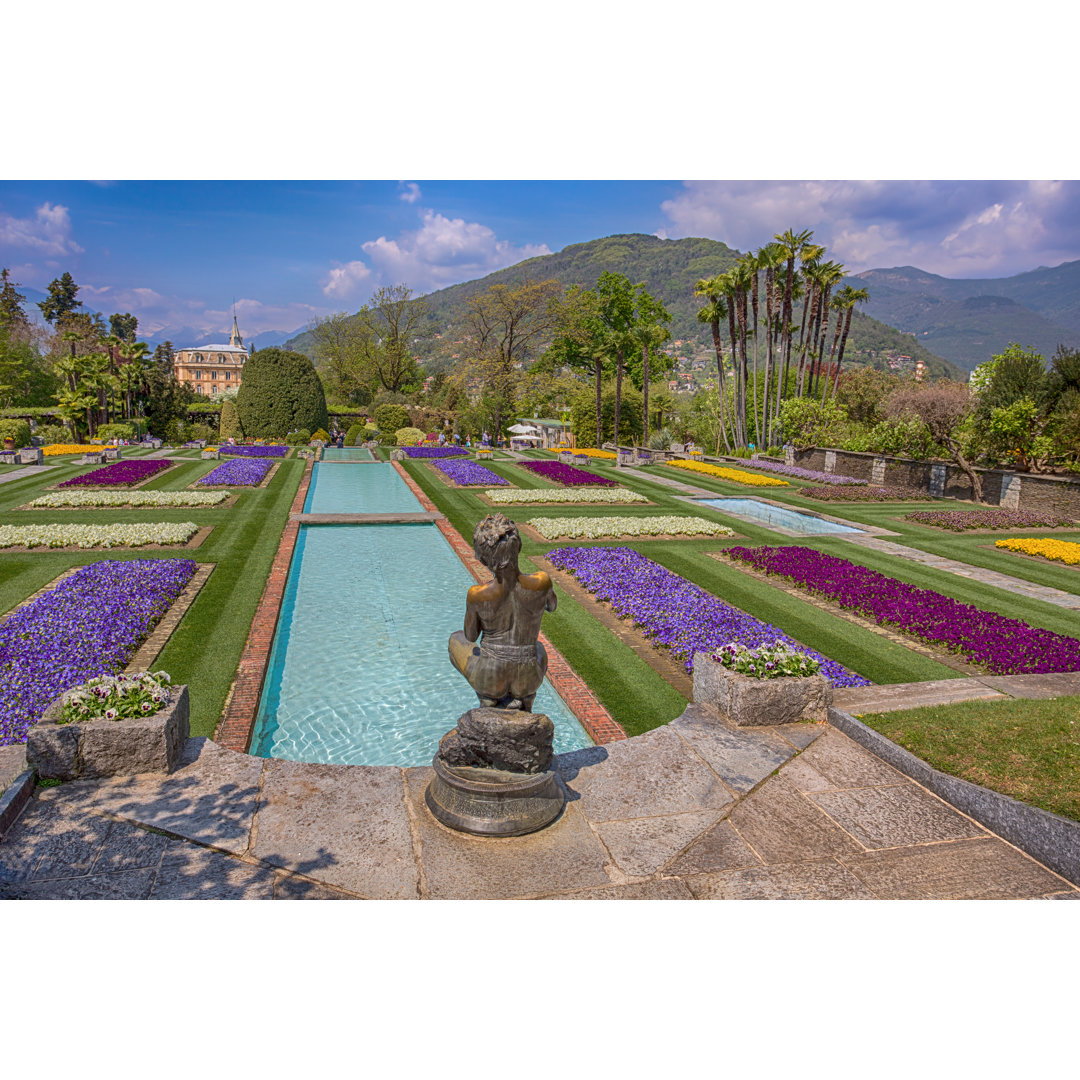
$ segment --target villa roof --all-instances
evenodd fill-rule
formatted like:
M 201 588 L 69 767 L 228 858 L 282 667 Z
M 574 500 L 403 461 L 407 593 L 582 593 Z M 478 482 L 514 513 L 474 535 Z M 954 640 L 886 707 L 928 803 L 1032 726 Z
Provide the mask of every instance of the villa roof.
M 220 352 L 247 353 L 247 349 L 229 344 L 208 344 L 206 345 L 192 346 L 177 350 L 186 352 L 195 351 Z

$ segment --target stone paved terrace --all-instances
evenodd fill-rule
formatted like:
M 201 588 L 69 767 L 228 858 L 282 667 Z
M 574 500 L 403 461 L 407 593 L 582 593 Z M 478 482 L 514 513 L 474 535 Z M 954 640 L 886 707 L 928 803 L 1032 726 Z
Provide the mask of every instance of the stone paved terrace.
M 478 839 L 449 830 L 432 819 L 422 799 L 432 770 L 321 765 L 248 757 L 204 739 L 190 739 L 182 766 L 171 775 L 72 783 L 41 789 L 0 845 L 0 898 L 498 899 L 503 898 L 610 899 L 843 899 L 1080 898 L 1079 890 L 825 724 L 734 730 L 703 706 L 691 706 L 679 720 L 642 736 L 559 756 L 556 765 L 570 792 L 566 810 L 553 826 L 524 838 Z

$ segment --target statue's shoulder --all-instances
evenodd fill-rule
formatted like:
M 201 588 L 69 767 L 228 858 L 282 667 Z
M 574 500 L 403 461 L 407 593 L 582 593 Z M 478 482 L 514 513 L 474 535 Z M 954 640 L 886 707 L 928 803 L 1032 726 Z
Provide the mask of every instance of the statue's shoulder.
M 476 603 L 483 602 L 488 596 L 492 586 L 498 584 L 493 581 L 485 584 L 477 584 L 470 587 L 467 593 L 467 603 Z
M 547 572 L 541 570 L 529 575 L 520 574 L 518 579 L 520 584 L 525 588 L 536 591 L 546 591 L 552 587 L 551 579 Z

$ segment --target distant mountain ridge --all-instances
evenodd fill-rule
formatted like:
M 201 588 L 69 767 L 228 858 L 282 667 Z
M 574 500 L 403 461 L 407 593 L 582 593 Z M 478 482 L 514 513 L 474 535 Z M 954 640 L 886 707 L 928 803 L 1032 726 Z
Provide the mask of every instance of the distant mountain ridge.
M 917 342 L 968 370 L 985 361 L 1014 341 L 1034 348 L 1049 359 L 1059 344 L 1080 348 L 1080 259 L 1051 268 L 1043 267 L 1005 278 L 985 279 L 950 279 L 910 266 L 874 269 L 854 275 L 871 295 L 864 308 L 869 315 L 900 330 L 915 333 Z
M 635 284 L 641 281 L 652 296 L 662 300 L 672 315 L 671 338 L 712 350 L 710 327 L 697 321 L 696 314 L 703 302 L 692 294 L 698 280 L 731 270 L 741 253 L 720 242 L 704 238 L 662 239 L 648 234 L 618 234 L 569 246 L 555 253 L 528 259 L 478 279 L 448 287 L 427 295 L 433 330 L 415 345 L 422 362 L 439 366 L 453 363 L 455 328 L 460 329 L 464 305 L 469 297 L 495 284 L 511 284 L 527 277 L 534 281 L 555 278 L 565 287 L 576 285 L 592 287 L 605 270 L 626 275 Z M 963 378 L 965 373 L 912 338 L 890 326 L 858 313 L 854 317 L 845 360 L 868 359 L 870 353 L 908 354 L 914 360 L 923 359 L 933 375 Z M 306 332 L 285 342 L 285 347 L 313 355 L 312 336 Z

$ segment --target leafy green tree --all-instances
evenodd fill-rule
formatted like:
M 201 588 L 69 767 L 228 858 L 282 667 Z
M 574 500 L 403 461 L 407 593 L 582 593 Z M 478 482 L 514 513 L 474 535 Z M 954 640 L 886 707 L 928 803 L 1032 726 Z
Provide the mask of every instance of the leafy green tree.
M 612 380 L 603 384 L 601 392 L 601 428 L 597 445 L 608 439 L 622 444 L 633 443 L 642 428 L 642 396 L 632 384 L 624 387 L 619 415 L 621 425 L 616 439 L 615 418 L 616 386 Z M 595 418 L 593 389 L 583 386 L 571 404 L 570 423 L 576 438 L 583 443 L 592 436 Z
M 82 307 L 82 302 L 76 298 L 79 288 L 69 272 L 64 272 L 61 277 L 53 280 L 48 287 L 48 297 L 44 300 L 37 303 L 45 320 L 52 325 L 63 322 L 64 318 Z
M 992 356 L 988 385 L 979 394 L 975 420 L 979 424 L 986 424 L 994 410 L 1008 406 L 1025 397 L 1031 398 L 1038 406 L 1045 400 L 1049 379 L 1042 355 L 1033 349 L 1026 349 L 1015 343 L 1010 343 L 1003 353 Z
M 807 397 L 792 397 L 782 402 L 779 417 L 780 427 L 785 438 L 798 449 L 835 446 L 842 438 L 848 417 L 845 409 L 830 398 L 823 403 Z
M 595 396 L 595 444 L 598 448 L 603 440 L 602 397 L 602 380 L 608 357 L 602 338 L 603 328 L 601 323 L 599 299 L 595 291 L 575 286 L 569 289 L 564 298 L 556 303 L 556 328 L 546 361 L 552 365 L 590 372 L 594 378 Z
M 110 333 L 122 341 L 131 343 L 135 343 L 138 325 L 137 317 L 129 313 L 122 314 L 116 313 L 110 316 L 109 323 Z
M 303 354 L 276 348 L 266 348 L 246 362 L 236 405 L 245 436 L 259 438 L 277 438 L 299 428 L 309 430 L 327 427 L 329 423 L 323 386 L 310 359 Z
M 10 281 L 10 272 L 8 268 L 3 268 L 0 272 L 0 329 L 8 332 L 29 329 L 29 323 L 23 305 L 26 297 L 17 292 L 18 283 Z
M 651 296 L 642 285 L 638 285 L 635 299 L 636 315 L 631 333 L 635 346 L 641 349 L 641 366 L 632 365 L 632 376 L 637 375 L 634 381 L 643 391 L 643 424 L 642 443 L 647 446 L 649 439 L 649 393 L 650 381 L 670 370 L 674 360 L 663 353 L 654 352 L 672 336 L 668 327 L 672 318 L 662 302 Z
M 379 385 L 390 392 L 414 392 L 422 382 L 423 374 L 412 353 L 412 342 L 428 318 L 426 301 L 421 297 L 413 297 L 411 288 L 403 284 L 377 289 L 368 304 L 361 308 L 356 317 L 368 334 L 366 361 Z
M 373 393 L 380 385 L 372 354 L 376 346 L 369 326 L 356 316 L 340 312 L 314 322 L 308 328 L 313 340 L 316 367 L 319 371 L 333 400 L 358 405 L 370 404 Z

